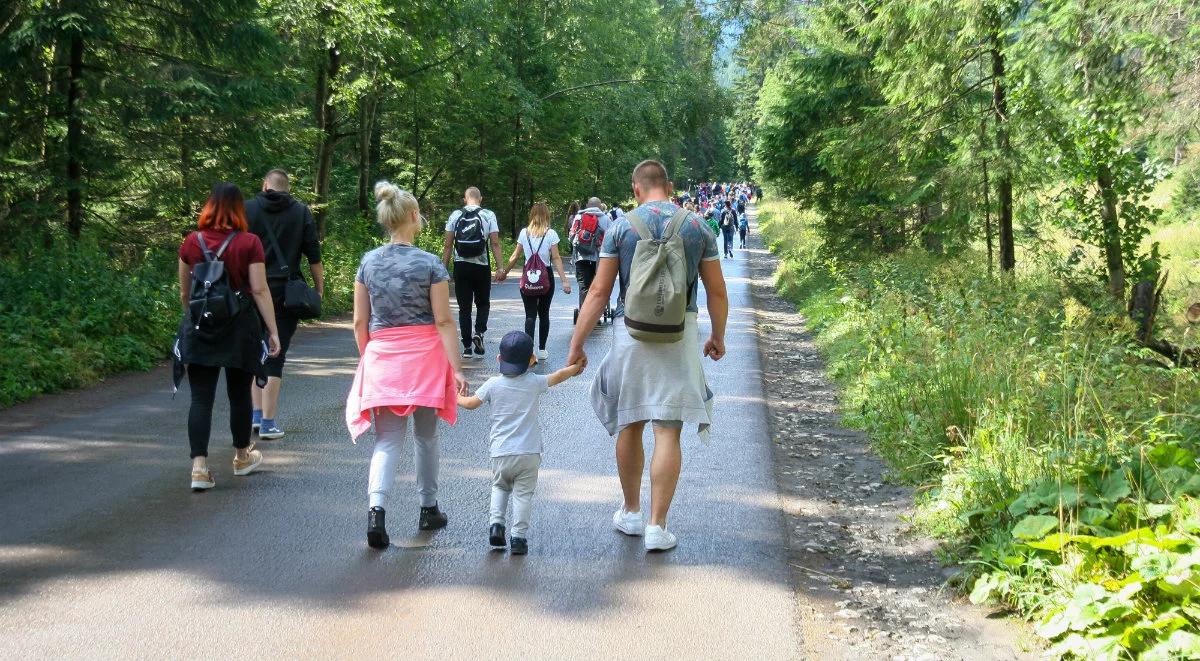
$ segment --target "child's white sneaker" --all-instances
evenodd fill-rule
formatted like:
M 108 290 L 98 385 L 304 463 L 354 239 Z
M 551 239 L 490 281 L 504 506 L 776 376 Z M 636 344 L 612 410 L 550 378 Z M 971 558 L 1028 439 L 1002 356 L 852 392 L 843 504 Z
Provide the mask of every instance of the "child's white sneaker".
M 644 521 L 640 512 L 628 512 L 623 508 L 616 510 L 613 516 L 613 525 L 616 530 L 624 534 L 632 536 L 642 536 L 646 528 Z
M 544 349 L 539 349 L 536 353 L 537 358 L 539 362 L 543 362 L 548 360 L 549 354 L 548 350 Z
M 674 548 L 677 544 L 677 538 L 663 527 L 659 526 L 647 525 L 644 531 L 644 543 L 646 551 L 664 551 Z

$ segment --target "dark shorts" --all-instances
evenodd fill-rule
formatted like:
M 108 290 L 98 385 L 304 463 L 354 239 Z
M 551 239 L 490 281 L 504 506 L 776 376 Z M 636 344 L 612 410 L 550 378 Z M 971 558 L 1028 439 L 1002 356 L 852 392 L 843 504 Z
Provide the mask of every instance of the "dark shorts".
M 298 327 L 299 319 L 293 316 L 284 309 L 282 291 L 276 297 L 276 288 L 272 286 L 272 296 L 280 342 L 280 353 L 276 356 L 267 358 L 265 365 L 265 370 L 268 377 L 282 377 L 283 368 L 286 361 L 286 354 L 290 346 L 291 341 Z

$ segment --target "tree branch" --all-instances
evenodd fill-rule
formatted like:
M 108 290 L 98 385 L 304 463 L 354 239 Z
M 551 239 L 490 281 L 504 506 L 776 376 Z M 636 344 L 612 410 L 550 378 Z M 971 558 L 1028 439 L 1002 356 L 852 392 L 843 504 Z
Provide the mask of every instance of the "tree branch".
M 633 83 L 658 83 L 667 84 L 671 81 L 660 79 L 616 79 L 612 80 L 604 81 L 569 87 L 554 91 L 538 99 L 544 101 L 557 95 L 578 90 L 610 85 Z

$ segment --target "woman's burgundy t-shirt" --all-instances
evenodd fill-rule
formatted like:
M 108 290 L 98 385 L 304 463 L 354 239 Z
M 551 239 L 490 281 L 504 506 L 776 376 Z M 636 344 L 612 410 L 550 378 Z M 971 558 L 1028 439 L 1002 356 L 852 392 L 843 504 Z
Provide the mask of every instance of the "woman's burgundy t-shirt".
M 231 288 L 250 295 L 249 268 L 251 264 L 264 263 L 264 249 L 258 236 L 248 231 L 241 231 L 233 239 L 220 258 L 224 263 Z M 190 266 L 204 261 L 203 251 L 197 241 L 197 236 L 202 235 L 209 249 L 214 255 L 228 235 L 229 231 L 217 230 L 205 230 L 191 233 L 182 243 L 179 250 L 179 258 Z

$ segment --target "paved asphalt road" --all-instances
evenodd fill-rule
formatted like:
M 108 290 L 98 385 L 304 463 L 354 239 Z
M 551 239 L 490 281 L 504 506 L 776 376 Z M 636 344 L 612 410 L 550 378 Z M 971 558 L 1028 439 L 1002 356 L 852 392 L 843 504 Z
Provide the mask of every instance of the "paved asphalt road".
M 215 415 L 212 461 L 218 487 L 207 493 L 190 492 L 186 434 L 187 391 L 172 400 L 165 370 L 113 379 L 99 388 L 51 396 L 0 413 L 0 658 L 178 657 L 469 658 L 793 658 L 799 655 L 793 593 L 788 581 L 779 498 L 775 491 L 750 298 L 742 252 L 735 259 L 724 261 L 732 302 L 726 359 L 704 363 L 717 398 L 711 444 L 685 434 L 683 474 L 670 523 L 681 544 L 670 553 L 646 555 L 639 540 L 613 532 L 609 519 L 620 499 L 610 441 L 589 407 L 587 392 L 595 367 L 547 394 L 540 417 L 548 441 L 526 558 L 488 551 L 485 537 L 490 476 L 485 411 L 464 412 L 455 428 L 441 423 L 441 501 L 451 526 L 435 534 L 418 534 L 411 454 L 402 466 L 388 514 L 393 547 L 381 553 L 365 547 L 366 479 L 372 436 L 351 445 L 342 412 L 357 358 L 348 326 L 332 324 L 301 330 L 292 349 L 281 420 L 289 435 L 279 442 L 259 442 L 265 456 L 263 471 L 234 479 L 223 403 Z M 495 289 L 486 360 L 472 363 L 468 375 L 475 386 L 492 374 L 499 337 L 523 324 L 515 277 Z M 558 293 L 553 308 L 550 369 L 564 362 L 574 299 Z M 607 351 L 612 330 L 600 328 L 587 345 L 594 367 Z

